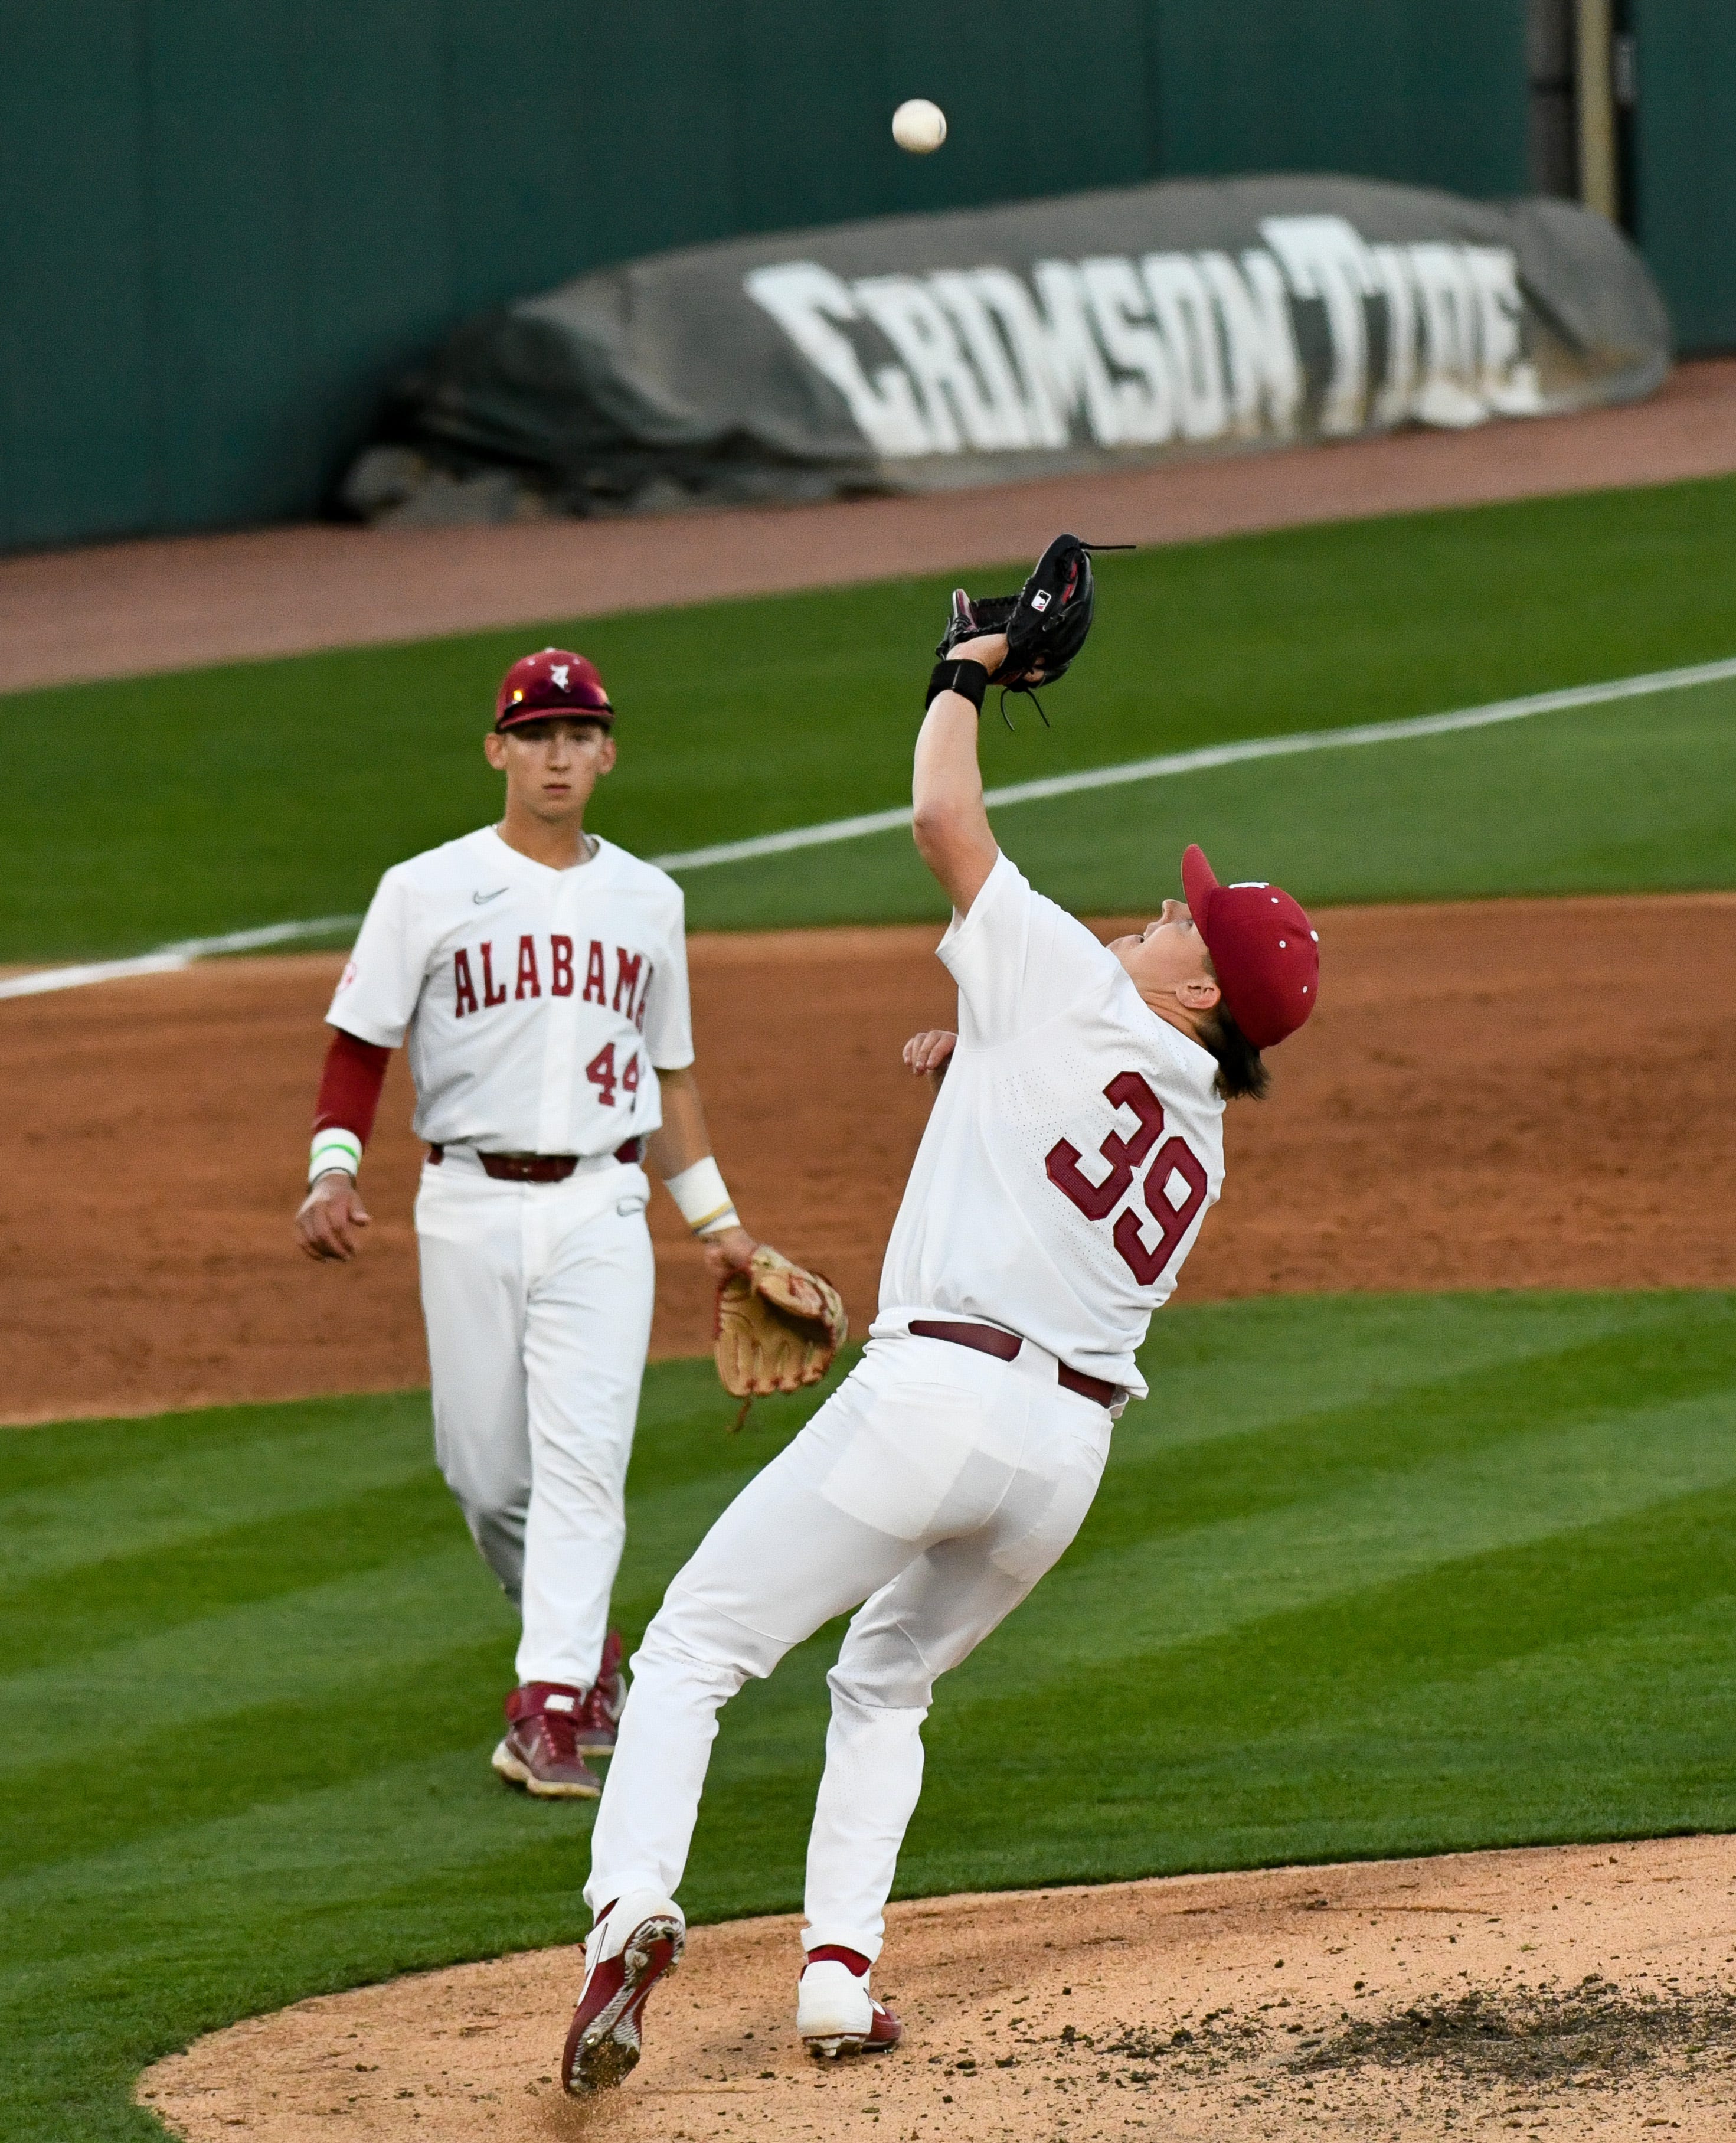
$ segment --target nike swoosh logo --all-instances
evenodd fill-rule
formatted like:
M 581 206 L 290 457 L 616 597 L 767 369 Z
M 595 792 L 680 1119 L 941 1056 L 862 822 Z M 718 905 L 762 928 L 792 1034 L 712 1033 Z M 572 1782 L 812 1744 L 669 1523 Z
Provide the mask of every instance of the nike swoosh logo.
M 473 903 L 477 905 L 485 904 L 499 897 L 510 888 L 507 887 L 497 888 L 491 893 L 473 892 L 472 898 Z

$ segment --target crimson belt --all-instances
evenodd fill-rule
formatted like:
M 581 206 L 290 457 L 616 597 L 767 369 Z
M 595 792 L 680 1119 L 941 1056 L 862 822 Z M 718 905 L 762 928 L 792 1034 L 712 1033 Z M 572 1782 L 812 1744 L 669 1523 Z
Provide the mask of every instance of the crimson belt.
M 487 1176 L 497 1180 L 542 1184 L 564 1181 L 574 1175 L 581 1156 L 477 1152 L 476 1157 Z M 626 1141 L 615 1151 L 613 1159 L 633 1166 L 642 1160 L 644 1140 L 635 1137 Z M 428 1158 L 430 1165 L 442 1165 L 445 1147 L 435 1144 L 430 1147 Z
M 1019 1335 L 991 1325 L 974 1322 L 916 1319 L 908 1328 L 913 1335 L 931 1338 L 987 1354 L 1006 1362 L 1017 1358 L 1025 1343 Z M 1065 1363 L 1057 1363 L 1058 1384 L 1107 1408 L 1123 1396 L 1123 1387 L 1072 1368 Z

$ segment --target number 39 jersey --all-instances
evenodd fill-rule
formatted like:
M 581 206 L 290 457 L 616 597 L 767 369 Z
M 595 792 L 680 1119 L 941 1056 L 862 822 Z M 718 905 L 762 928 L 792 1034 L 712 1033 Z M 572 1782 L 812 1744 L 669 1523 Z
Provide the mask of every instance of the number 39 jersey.
M 959 986 L 958 1043 L 925 1131 L 887 1251 L 875 1332 L 892 1332 L 931 1312 L 993 1323 L 1031 1339 L 1073 1367 L 1145 1394 L 1134 1356 L 1223 1185 L 1222 1103 L 1211 1054 L 1149 1010 L 1117 960 L 1076 919 L 1033 889 L 1002 854 L 966 918 L 954 917 L 938 952 Z
M 415 1131 L 431 1144 L 472 1144 L 484 1151 L 596 1155 L 657 1128 L 661 1120 L 656 1071 L 681 1069 L 693 1062 L 681 888 L 662 871 L 604 840 L 589 863 L 557 872 L 518 854 L 490 827 L 419 855 L 388 871 L 379 883 L 326 1017 L 329 1023 L 379 1047 L 405 1042 L 418 1096 Z

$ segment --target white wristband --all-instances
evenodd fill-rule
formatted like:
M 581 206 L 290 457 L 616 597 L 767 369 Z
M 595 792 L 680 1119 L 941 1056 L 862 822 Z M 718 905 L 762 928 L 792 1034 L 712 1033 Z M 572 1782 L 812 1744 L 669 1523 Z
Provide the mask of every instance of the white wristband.
M 739 1225 L 735 1209 L 714 1157 L 710 1155 L 667 1180 L 668 1190 L 695 1235 L 705 1236 Z
M 353 1132 L 338 1127 L 319 1131 L 313 1138 L 308 1179 L 310 1184 L 323 1174 L 340 1170 L 356 1178 L 359 1175 L 363 1148 L 360 1140 Z

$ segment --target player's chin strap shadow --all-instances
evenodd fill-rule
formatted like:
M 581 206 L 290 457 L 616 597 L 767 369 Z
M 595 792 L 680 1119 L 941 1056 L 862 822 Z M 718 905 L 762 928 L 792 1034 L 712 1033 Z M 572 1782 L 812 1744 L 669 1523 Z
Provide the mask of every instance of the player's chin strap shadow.
M 1029 676 L 1003 685 L 1001 688 L 999 710 L 1002 720 L 1010 731 L 1014 731 L 1015 725 L 1006 710 L 1006 701 L 1009 694 L 1021 694 L 1031 698 L 1046 728 L 1053 728 Z M 1078 548 L 1088 556 L 1106 552 L 1135 552 L 1138 547 L 1133 543 L 1093 544 L 1080 539 Z M 1040 681 L 1051 682 L 1056 680 L 1044 675 Z M 1056 677 L 1063 674 L 1067 665 L 1063 665 Z

